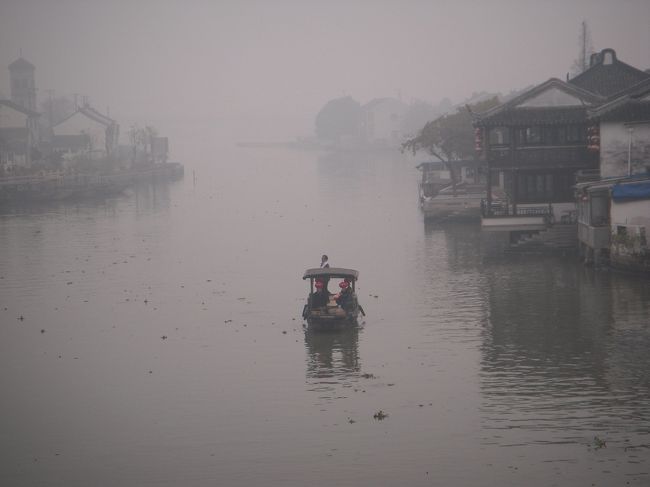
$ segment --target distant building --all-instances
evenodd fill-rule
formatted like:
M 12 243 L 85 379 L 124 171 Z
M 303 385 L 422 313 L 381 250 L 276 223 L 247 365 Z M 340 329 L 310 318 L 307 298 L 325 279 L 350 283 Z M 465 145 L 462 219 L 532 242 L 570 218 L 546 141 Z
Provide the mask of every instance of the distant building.
M 408 105 L 398 99 L 392 98 L 378 98 L 372 100 L 362 107 L 363 111 L 363 115 L 362 128 L 365 139 L 369 144 L 384 147 L 399 147 L 404 137 L 402 129 L 405 115 L 408 109 Z
M 11 63 L 8 67 L 10 74 L 11 101 L 27 110 L 36 111 L 36 97 L 35 74 L 35 66 L 21 57 Z
M 107 116 L 102 114 L 87 104 L 78 109 L 71 115 L 53 127 L 53 139 L 52 144 L 56 151 L 85 157 L 96 160 L 111 157 L 117 154 L 119 134 L 119 126 L 116 121 Z
M 10 77 L 10 89 L 11 105 L 5 103 L 5 112 L 10 119 L 0 120 L 0 124 L 4 130 L 4 147 L 5 162 L 11 159 L 18 162 L 9 163 L 11 167 L 30 166 L 32 161 L 40 159 L 40 153 L 38 149 L 40 142 L 37 107 L 35 75 L 35 66 L 22 57 L 20 57 L 8 66 Z M 10 117 L 9 112 L 23 109 L 22 115 L 18 116 L 14 113 Z M 6 129 L 12 129 L 14 134 L 8 137 Z M 28 144 L 28 148 L 16 151 L 20 147 Z M 26 116 L 26 125 L 22 123 L 22 116 Z M 24 135 L 20 135 L 25 127 L 28 133 Z M 7 149 L 9 143 L 11 150 Z
M 0 175 L 7 175 L 13 173 L 17 167 L 30 167 L 36 151 L 36 142 L 33 129 L 36 125 L 39 114 L 7 100 L 0 100 Z

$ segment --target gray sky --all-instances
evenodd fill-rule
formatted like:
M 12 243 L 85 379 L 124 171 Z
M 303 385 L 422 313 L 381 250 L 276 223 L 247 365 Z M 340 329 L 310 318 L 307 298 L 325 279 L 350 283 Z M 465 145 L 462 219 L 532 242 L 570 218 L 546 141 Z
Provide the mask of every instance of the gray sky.
M 180 123 L 212 123 L 243 132 L 239 138 L 268 140 L 311 133 L 314 116 L 327 100 L 346 94 L 364 103 L 375 97 L 401 95 L 406 102 L 414 98 L 435 102 L 446 97 L 457 103 L 477 91 L 508 91 L 565 75 L 577 53 L 580 20 L 587 19 L 596 50 L 612 46 L 621 60 L 643 69 L 650 68 L 650 0 L 602 0 L 396 1 L 194 1 L 164 0 L 152 1 L 0 0 L 0 62 L 5 69 L 0 77 L 0 91 L 9 96 L 7 65 L 21 52 L 35 65 L 40 99 L 50 87 L 58 94 L 84 93 L 101 112 L 110 106 L 111 115 L 125 126 L 133 120 L 152 123 L 162 129 Z

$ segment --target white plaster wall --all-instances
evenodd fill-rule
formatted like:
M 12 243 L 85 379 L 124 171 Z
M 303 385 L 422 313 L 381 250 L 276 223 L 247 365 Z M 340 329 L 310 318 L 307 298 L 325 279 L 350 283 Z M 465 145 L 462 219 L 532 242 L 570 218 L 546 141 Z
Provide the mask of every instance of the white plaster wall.
M 543 92 L 527 100 L 519 105 L 517 106 L 526 107 L 547 107 L 570 106 L 581 106 L 582 104 L 580 99 L 557 88 L 549 88 Z
M 638 225 L 646 227 L 646 235 L 650 236 L 650 199 L 645 200 L 636 200 L 623 203 L 614 201 L 611 202 L 611 224 L 614 232 L 616 229 L 616 225 Z
M 80 112 L 76 112 L 71 117 L 52 128 L 55 135 L 77 135 L 83 133 L 89 134 L 92 150 L 105 152 L 106 148 L 105 144 L 106 126 L 87 117 Z
M 619 177 L 628 175 L 628 156 L 629 134 L 628 129 L 623 123 L 603 122 L 600 126 L 601 147 L 600 154 L 601 178 Z M 645 173 L 646 166 L 650 166 L 650 123 L 633 125 L 631 158 L 632 164 L 632 174 Z
M 0 105 L 0 128 L 13 128 L 18 127 L 23 128 L 27 126 L 27 115 L 12 108 L 5 105 Z

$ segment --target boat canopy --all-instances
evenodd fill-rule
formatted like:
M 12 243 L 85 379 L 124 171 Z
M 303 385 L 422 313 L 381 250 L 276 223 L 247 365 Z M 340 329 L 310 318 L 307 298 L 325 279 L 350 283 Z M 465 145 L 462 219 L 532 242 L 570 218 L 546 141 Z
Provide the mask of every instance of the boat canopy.
M 319 277 L 332 278 L 350 278 L 356 281 L 358 278 L 359 272 L 353 269 L 331 267 L 329 268 L 311 268 L 306 270 L 303 276 L 303 279 L 314 279 Z

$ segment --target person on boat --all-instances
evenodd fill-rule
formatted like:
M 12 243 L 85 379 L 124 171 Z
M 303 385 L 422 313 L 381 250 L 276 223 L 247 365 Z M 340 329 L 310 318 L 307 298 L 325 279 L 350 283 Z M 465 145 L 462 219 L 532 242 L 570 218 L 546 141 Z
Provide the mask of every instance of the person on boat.
M 352 289 L 347 279 L 339 283 L 341 290 L 336 296 L 336 301 L 339 306 L 343 309 L 347 311 L 352 305 Z
M 329 268 L 330 266 L 328 260 L 328 256 L 324 254 L 323 254 L 321 259 L 320 268 Z
M 312 308 L 318 308 L 323 307 L 328 305 L 329 299 L 329 294 L 326 290 L 323 282 L 319 280 L 315 281 L 316 292 L 312 296 L 311 304 Z
M 324 253 L 321 258 L 321 261 L 320 268 L 329 268 L 330 266 L 328 260 L 328 256 Z M 321 279 L 324 284 L 324 288 L 325 292 L 329 294 L 328 286 L 329 280 L 329 278 L 321 278 Z

